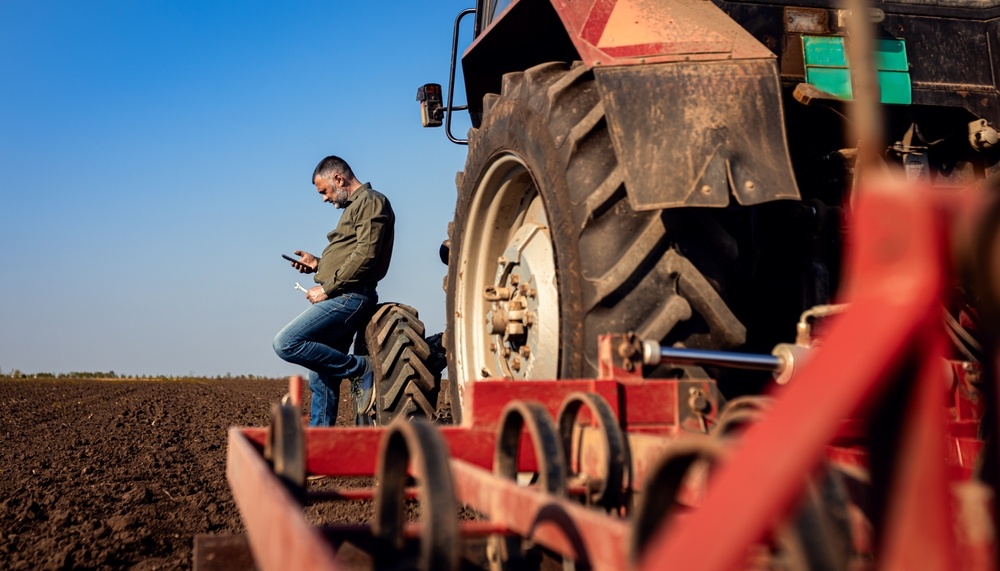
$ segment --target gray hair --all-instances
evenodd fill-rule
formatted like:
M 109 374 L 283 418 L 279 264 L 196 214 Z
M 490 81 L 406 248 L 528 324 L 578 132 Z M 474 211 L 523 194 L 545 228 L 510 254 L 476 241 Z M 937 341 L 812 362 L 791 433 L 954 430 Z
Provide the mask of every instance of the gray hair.
M 346 161 L 339 157 L 330 155 L 324 158 L 320 162 L 316 167 L 313 174 L 313 179 L 320 177 L 326 179 L 332 178 L 335 174 L 339 174 L 348 180 L 354 179 L 354 174 L 351 168 Z

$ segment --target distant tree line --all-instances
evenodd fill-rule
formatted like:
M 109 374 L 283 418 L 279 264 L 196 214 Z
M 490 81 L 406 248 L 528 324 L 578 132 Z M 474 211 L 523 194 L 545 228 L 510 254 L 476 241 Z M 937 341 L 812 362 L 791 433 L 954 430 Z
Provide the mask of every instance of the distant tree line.
M 262 376 L 253 374 L 235 375 L 228 373 L 224 375 L 208 376 L 201 376 L 190 373 L 186 375 L 129 375 L 121 374 L 111 371 L 53 373 L 47 372 L 26 373 L 16 369 L 6 371 L 0 370 L 0 379 L 96 379 L 104 380 L 109 379 L 132 380 L 180 380 L 191 379 L 224 380 L 240 379 L 255 380 L 280 380 L 273 377 Z

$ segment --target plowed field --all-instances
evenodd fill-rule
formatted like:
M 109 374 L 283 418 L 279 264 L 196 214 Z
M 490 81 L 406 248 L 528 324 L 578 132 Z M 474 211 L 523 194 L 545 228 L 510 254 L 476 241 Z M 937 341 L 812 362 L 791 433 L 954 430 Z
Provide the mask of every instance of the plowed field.
M 227 429 L 232 425 L 261 426 L 268 424 L 270 405 L 288 391 L 285 381 L 245 380 L 159 381 L 8 381 L 0 381 L 0 569 L 191 569 L 193 536 L 201 533 L 242 533 L 242 524 L 225 477 Z M 342 424 L 348 419 L 345 403 L 351 403 L 345 382 L 341 402 Z

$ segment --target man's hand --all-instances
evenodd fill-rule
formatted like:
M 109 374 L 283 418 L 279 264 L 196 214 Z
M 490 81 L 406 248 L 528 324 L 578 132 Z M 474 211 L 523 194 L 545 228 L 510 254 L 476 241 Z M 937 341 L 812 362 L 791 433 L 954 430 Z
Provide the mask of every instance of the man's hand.
M 291 262 L 292 266 L 301 273 L 307 274 L 316 272 L 318 265 L 318 260 L 311 254 L 307 252 L 297 250 L 293 252 L 300 257 L 300 260 Z
M 309 301 L 314 304 L 328 299 L 327 295 L 321 286 L 317 285 L 309 289 L 306 296 Z

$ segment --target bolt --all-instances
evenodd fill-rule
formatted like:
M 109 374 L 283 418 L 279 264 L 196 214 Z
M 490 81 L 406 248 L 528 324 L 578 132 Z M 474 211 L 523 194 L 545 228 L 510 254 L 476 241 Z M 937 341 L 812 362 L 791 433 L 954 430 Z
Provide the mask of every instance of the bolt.
M 711 190 L 711 186 L 706 184 L 701 187 L 701 192 L 706 195 L 710 194 L 712 189 Z
M 510 283 L 515 286 L 519 285 L 520 279 L 520 278 L 518 274 L 512 274 L 510 278 Z
M 516 357 L 514 357 L 512 361 L 510 366 L 513 371 L 520 371 L 521 367 L 521 362 L 520 358 Z
M 489 349 L 491 353 L 495 353 L 497 351 L 497 347 L 495 343 L 491 342 L 489 346 Z
M 749 180 L 745 182 L 744 186 L 747 191 L 754 191 L 756 187 L 755 182 Z
M 710 411 L 711 406 L 707 399 L 703 395 L 702 391 L 692 386 L 689 390 L 689 396 L 688 405 L 694 412 L 704 414 Z
M 498 264 L 503 265 L 505 265 L 508 261 L 505 256 L 502 255 L 498 257 Z
M 690 399 L 689 403 L 692 410 L 698 413 L 706 414 L 710 411 L 711 407 L 709 402 L 704 397 L 699 395 Z
M 523 283 L 519 285 L 519 292 L 523 295 L 527 295 L 529 290 L 528 284 L 524 283 Z
M 502 351 L 502 356 L 505 358 L 509 358 L 511 355 L 511 351 L 509 347 L 504 347 Z
M 529 288 L 527 295 L 532 299 L 536 297 L 537 295 L 537 290 L 534 288 Z
M 531 350 L 530 352 L 530 348 L 528 345 L 524 345 L 519 348 L 519 353 L 522 357 L 527 358 L 530 356 Z
M 491 311 L 487 312 L 486 319 L 486 331 L 488 335 L 495 335 L 502 334 L 505 330 L 507 326 L 506 316 L 502 310 L 495 311 L 497 312 Z

